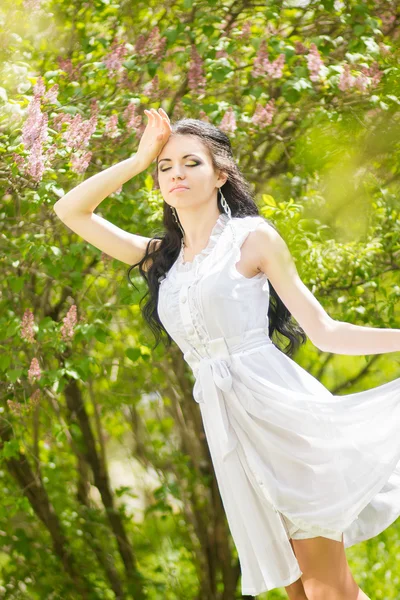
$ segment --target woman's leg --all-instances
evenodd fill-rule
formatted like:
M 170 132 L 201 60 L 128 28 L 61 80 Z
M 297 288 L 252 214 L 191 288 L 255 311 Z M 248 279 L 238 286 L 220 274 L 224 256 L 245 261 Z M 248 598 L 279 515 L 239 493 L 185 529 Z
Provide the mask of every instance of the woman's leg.
M 301 579 L 298 580 L 289 586 L 285 586 L 285 589 L 288 596 L 289 600 L 308 600 Z
M 370 600 L 359 587 L 353 577 L 348 564 L 342 536 L 342 542 L 323 537 L 319 537 L 304 539 L 292 539 L 296 556 L 303 574 L 301 578 L 307 600 Z
M 304 588 L 301 578 L 295 582 L 285 587 L 286 592 L 288 596 L 289 600 L 308 600 Z M 290 538 L 290 542 L 294 553 L 296 554 L 294 546 Z

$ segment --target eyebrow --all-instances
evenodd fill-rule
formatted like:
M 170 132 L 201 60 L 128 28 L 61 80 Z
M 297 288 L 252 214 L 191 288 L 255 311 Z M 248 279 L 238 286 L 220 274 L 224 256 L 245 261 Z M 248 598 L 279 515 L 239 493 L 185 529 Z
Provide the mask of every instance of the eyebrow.
M 191 153 L 191 154 L 184 155 L 182 158 L 186 158 L 190 156 L 197 156 L 195 157 L 200 158 L 196 155 Z M 163 158 L 165 159 L 161 159 L 158 164 L 159 164 L 164 161 L 171 161 L 171 159 L 167 158 Z

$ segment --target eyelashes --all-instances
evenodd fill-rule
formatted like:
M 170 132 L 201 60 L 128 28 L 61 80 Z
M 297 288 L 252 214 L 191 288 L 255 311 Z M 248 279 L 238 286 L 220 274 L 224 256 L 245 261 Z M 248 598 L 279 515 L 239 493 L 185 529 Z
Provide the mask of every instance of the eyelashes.
M 197 163 L 193 165 L 186 165 L 184 166 L 193 167 L 197 166 L 201 163 Z M 170 169 L 170 166 L 169 168 L 161 169 L 160 168 L 160 172 L 164 172 Z

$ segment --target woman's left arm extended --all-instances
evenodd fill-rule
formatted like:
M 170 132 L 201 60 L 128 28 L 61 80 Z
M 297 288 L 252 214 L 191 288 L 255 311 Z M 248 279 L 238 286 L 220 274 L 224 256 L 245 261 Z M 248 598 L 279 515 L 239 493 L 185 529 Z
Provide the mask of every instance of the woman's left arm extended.
M 282 301 L 316 347 L 326 352 L 349 355 L 364 355 L 386 353 L 400 351 L 400 329 L 385 329 L 354 325 L 332 319 L 300 278 L 296 266 L 286 243 L 277 231 L 267 223 L 257 227 L 254 237 L 254 242 L 258 258 L 258 268 L 265 273 Z

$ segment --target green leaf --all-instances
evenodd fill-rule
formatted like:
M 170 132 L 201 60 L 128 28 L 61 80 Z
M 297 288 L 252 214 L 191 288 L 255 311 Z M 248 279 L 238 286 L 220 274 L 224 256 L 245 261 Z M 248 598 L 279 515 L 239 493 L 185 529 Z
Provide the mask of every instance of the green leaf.
M 204 25 L 202 28 L 203 33 L 209 38 L 212 36 L 215 31 L 215 29 L 213 25 Z
M 71 368 L 65 368 L 64 373 L 65 371 L 65 374 L 71 377 L 76 380 L 80 380 L 80 376 L 78 372 L 75 369 Z
M 62 251 L 59 247 L 50 245 L 49 248 L 55 256 L 60 257 L 62 255 Z
M 19 334 L 20 330 L 20 322 L 17 322 L 17 320 L 13 320 L 15 321 L 10 322 L 6 330 L 5 334 L 5 338 L 8 338 L 13 336 L 18 332 Z
M 144 183 L 146 190 L 150 191 L 153 189 L 154 183 L 153 176 L 152 178 L 151 174 L 148 174 L 145 179 Z
M 100 342 L 102 343 L 106 343 L 110 335 L 110 334 L 103 329 L 101 329 L 97 328 L 94 333 L 94 337 Z
M 159 64 L 151 61 L 150 60 L 147 64 L 147 69 L 150 77 L 152 78 L 156 75 Z
M 21 291 L 24 286 L 25 281 L 25 277 L 11 277 L 8 281 L 10 287 L 13 292 L 17 293 Z
M 22 375 L 24 371 L 22 370 L 24 369 L 11 369 L 6 372 L 7 378 L 8 378 L 10 382 L 15 383 Z
M 9 354 L 0 354 L 0 369 L 1 371 L 5 371 L 7 369 L 11 362 L 11 359 Z
M 18 456 L 20 452 L 20 445 L 18 440 L 14 438 L 12 439 L 4 442 L 4 444 L 0 454 L 4 459 L 14 458 Z
M 125 350 L 125 354 L 128 358 L 134 362 L 135 362 L 140 358 L 141 354 L 140 349 L 138 348 L 129 348 Z
M 266 194 L 263 194 L 262 197 L 263 202 L 268 205 L 270 206 L 277 207 L 275 199 L 270 195 Z
M 212 79 L 216 81 L 221 83 L 230 79 L 233 74 L 232 70 L 230 67 L 218 66 L 212 71 Z

